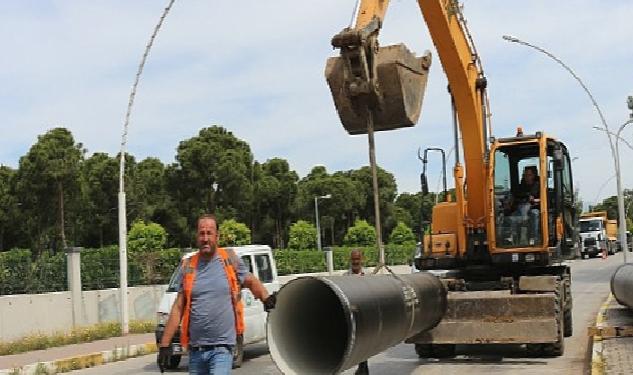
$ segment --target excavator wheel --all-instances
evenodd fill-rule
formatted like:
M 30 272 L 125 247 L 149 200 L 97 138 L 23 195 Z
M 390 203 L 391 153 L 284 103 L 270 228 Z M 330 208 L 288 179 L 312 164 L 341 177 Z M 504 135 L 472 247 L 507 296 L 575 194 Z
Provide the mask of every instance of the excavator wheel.
M 568 305 L 565 300 L 566 294 L 564 284 L 564 282 L 558 281 L 556 288 L 556 324 L 558 328 L 558 340 L 552 343 L 538 344 L 527 344 L 526 347 L 529 357 L 557 357 L 562 355 L 565 351 L 565 332 L 569 332 L 565 329 L 565 324 L 567 319 L 571 320 L 571 303 L 569 306 L 569 317 L 564 316 Z
M 452 344 L 415 344 L 415 350 L 420 358 L 444 358 L 455 357 L 456 345 Z
M 438 358 L 445 358 L 454 357 L 455 355 L 456 349 L 456 345 L 452 344 L 436 344 L 432 346 L 433 353 L 433 357 Z
M 564 337 L 571 337 L 573 334 L 573 330 L 572 307 L 573 307 L 571 289 L 571 280 L 570 275 L 564 275 L 565 296 L 565 300 L 564 319 L 563 317 L 564 325 L 563 323 L 564 329 Z
M 564 334 L 565 330 L 564 326 L 565 322 L 564 312 L 565 308 L 565 293 L 563 283 L 559 282 L 557 286 L 555 294 L 556 298 L 556 318 L 558 330 L 558 339 L 555 343 L 532 344 L 527 344 L 526 347 L 529 356 L 536 357 L 554 357 L 563 355 L 564 351 Z
M 432 357 L 432 345 L 430 344 L 415 344 L 415 350 L 417 355 L 421 358 L 428 358 Z

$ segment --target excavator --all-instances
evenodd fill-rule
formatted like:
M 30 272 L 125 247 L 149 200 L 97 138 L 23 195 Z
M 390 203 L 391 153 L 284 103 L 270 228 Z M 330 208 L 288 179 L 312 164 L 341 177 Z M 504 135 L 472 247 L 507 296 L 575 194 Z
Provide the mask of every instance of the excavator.
M 572 335 L 572 304 L 570 267 L 564 262 L 575 255 L 577 242 L 575 201 L 570 156 L 567 148 L 561 141 L 541 131 L 526 135 L 520 127 L 515 135 L 495 137 L 491 130 L 486 77 L 458 0 L 417 0 L 448 82 L 448 98 L 452 104 L 452 134 L 454 145 L 454 194 L 449 194 L 444 186 L 443 201 L 435 205 L 415 261 L 417 270 L 430 272 L 439 277 L 449 292 L 447 312 L 437 327 L 407 339 L 420 357 L 445 357 L 455 355 L 456 345 L 483 344 L 522 344 L 532 357 L 558 356 L 564 353 L 564 338 Z M 375 164 L 374 132 L 393 130 L 416 125 L 419 119 L 431 61 L 430 52 L 418 57 L 404 45 L 379 46 L 378 37 L 389 4 L 389 0 L 359 0 L 352 24 L 333 37 L 332 46 L 340 50 L 340 55 L 328 58 L 325 74 L 341 123 L 349 134 L 368 134 L 371 164 Z M 421 179 L 422 194 L 429 194 L 427 178 L 428 153 L 439 150 L 431 148 L 418 155 L 424 164 Z M 442 166 L 446 170 L 445 157 Z

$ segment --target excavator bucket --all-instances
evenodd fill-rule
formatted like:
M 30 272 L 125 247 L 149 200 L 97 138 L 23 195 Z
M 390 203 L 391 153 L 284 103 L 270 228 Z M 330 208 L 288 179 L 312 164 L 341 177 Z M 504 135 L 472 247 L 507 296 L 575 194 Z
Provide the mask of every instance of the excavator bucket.
M 426 52 L 424 56 L 417 57 L 402 44 L 380 47 L 376 55 L 377 73 L 377 80 L 380 96 L 380 105 L 373 109 L 374 130 L 379 131 L 396 129 L 415 125 L 419 118 L 431 60 L 430 52 Z M 344 57 L 332 57 L 327 60 L 325 75 L 332 94 L 337 111 L 344 127 L 349 134 L 367 134 L 367 120 L 365 114 L 366 109 L 360 105 L 356 97 L 350 91 L 350 77 L 352 76 Z

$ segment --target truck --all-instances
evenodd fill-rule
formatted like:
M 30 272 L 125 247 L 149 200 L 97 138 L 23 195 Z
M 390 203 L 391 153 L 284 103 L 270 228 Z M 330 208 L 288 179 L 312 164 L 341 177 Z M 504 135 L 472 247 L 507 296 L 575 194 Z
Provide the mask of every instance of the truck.
M 621 250 L 618 237 L 618 224 L 617 220 L 607 220 L 606 226 L 606 230 L 607 246 L 608 254 L 612 255 Z
M 454 0 L 419 0 L 418 4 L 448 81 L 447 100 L 450 104 L 448 132 L 452 131 L 454 195 L 445 191 L 444 201 L 435 205 L 430 218 L 422 218 L 421 222 L 431 222 L 415 261 L 415 270 L 431 272 L 441 279 L 449 291 L 447 313 L 436 328 L 407 338 L 421 358 L 454 356 L 456 345 L 481 344 L 524 344 L 529 354 L 535 356 L 558 356 L 564 353 L 564 338 L 572 335 L 572 315 L 571 272 L 567 262 L 577 254 L 577 222 L 570 152 L 562 141 L 543 131 L 527 133 L 520 126 L 515 134 L 498 138 L 492 131 L 487 87 L 488 81 L 459 2 Z M 378 37 L 389 4 L 388 0 L 361 0 L 351 26 L 333 37 L 332 45 L 340 50 L 340 56 L 328 59 L 326 76 L 341 123 L 350 135 L 367 133 L 371 166 L 375 164 L 373 131 L 387 131 L 416 125 L 431 63 L 430 53 L 418 58 L 403 45 L 379 46 Z M 423 168 L 420 178 L 422 194 L 429 194 L 427 178 L 428 152 L 442 152 L 442 169 L 447 170 L 444 149 L 427 148 L 422 156 Z M 521 175 L 531 174 L 535 188 L 527 194 Z M 516 106 L 517 121 L 530 110 Z
M 597 256 L 604 251 L 610 254 L 614 254 L 617 248 L 616 244 L 617 240 L 617 220 L 608 220 L 606 211 L 598 211 L 596 212 L 590 212 L 581 214 L 579 219 L 580 245 L 580 250 L 581 258 L 588 258 Z
M 234 348 L 233 367 L 236 368 L 241 366 L 243 360 L 244 346 L 266 340 L 266 323 L 267 315 L 261 302 L 255 299 L 250 290 L 242 288 L 241 295 L 244 306 L 244 318 L 245 328 L 243 336 L 237 338 L 236 348 Z M 229 247 L 225 249 L 232 249 L 242 260 L 250 272 L 257 277 L 271 294 L 279 290 L 280 286 L 276 265 L 271 248 L 266 245 L 247 245 L 238 247 Z M 159 344 L 161 339 L 173 304 L 176 299 L 179 287 L 178 282 L 180 278 L 181 266 L 179 265 L 174 272 L 157 309 L 157 326 L 155 332 L 156 343 Z M 178 369 L 182 356 L 186 353 L 180 344 L 180 335 L 178 330 L 171 342 L 171 354 L 168 369 Z M 180 263 L 194 254 L 194 252 L 189 252 L 183 256 Z

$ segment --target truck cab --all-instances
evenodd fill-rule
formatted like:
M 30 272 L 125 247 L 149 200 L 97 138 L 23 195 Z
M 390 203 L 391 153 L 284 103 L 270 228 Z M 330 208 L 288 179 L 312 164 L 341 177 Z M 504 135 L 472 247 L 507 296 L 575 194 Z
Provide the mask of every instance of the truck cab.
M 241 293 L 244 310 L 245 329 L 242 337 L 238 337 L 234 353 L 233 367 L 240 367 L 242 362 L 244 346 L 266 340 L 266 323 L 267 315 L 261 301 L 255 299 L 250 290 L 242 289 Z M 248 245 L 239 247 L 226 247 L 226 249 L 232 249 L 241 259 L 252 274 L 259 279 L 270 293 L 278 291 L 280 287 L 277 271 L 271 248 L 266 245 Z M 173 304 L 176 299 L 179 285 L 177 281 L 181 270 L 180 264 L 173 273 L 166 291 L 162 298 L 157 311 L 158 322 L 155 334 L 157 345 L 160 341 Z M 179 330 L 172 340 L 172 355 L 169 361 L 169 368 L 174 369 L 178 368 L 182 355 L 186 354 L 186 349 L 180 346 Z M 191 252 L 184 255 L 180 263 L 195 254 Z
M 604 224 L 605 220 L 599 217 L 592 218 L 581 218 L 579 222 L 581 242 L 581 258 L 592 257 L 599 255 L 602 251 L 607 249 L 607 242 L 606 229 Z

